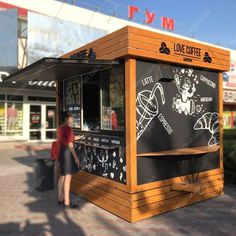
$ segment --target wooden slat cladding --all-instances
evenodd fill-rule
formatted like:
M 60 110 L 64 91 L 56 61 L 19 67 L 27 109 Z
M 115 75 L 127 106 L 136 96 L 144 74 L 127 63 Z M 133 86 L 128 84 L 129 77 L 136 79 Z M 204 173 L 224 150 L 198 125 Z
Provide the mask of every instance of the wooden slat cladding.
M 168 199 L 165 200 L 156 204 L 150 205 L 148 207 L 144 207 L 138 210 L 132 210 L 132 214 L 131 219 L 132 217 L 132 222 L 135 222 L 152 216 L 160 214 L 179 208 L 186 206 L 187 206 L 196 202 L 202 201 L 210 198 L 215 197 L 223 193 L 222 189 L 223 187 L 224 186 L 219 186 L 217 187 L 209 188 L 205 193 L 204 195 L 198 195 L 190 193 L 191 194 L 182 195 L 174 198 Z
M 203 195 L 195 193 L 189 193 L 182 191 L 172 191 L 170 185 L 163 187 L 158 188 L 137 193 L 131 195 L 131 217 L 133 222 L 153 216 L 159 214 L 166 212 L 185 206 L 189 205 L 193 203 L 217 196 L 223 193 L 224 182 L 222 173 L 210 175 L 209 172 L 207 176 L 206 174 L 198 179 L 199 182 L 204 185 L 205 190 Z
M 139 49 L 147 52 L 151 52 L 154 53 L 159 60 L 162 58 L 163 54 L 162 55 L 159 51 L 161 43 L 161 41 L 156 41 L 157 45 L 154 45 L 137 41 L 131 40 L 129 40 L 129 50 L 130 48 L 135 49 Z M 213 52 L 211 53 L 209 53 L 212 59 L 212 63 L 210 65 L 209 63 L 210 68 L 212 64 L 215 66 L 215 64 L 223 67 L 228 66 L 228 56 L 226 55 L 217 54 Z M 170 53 L 169 58 L 170 56 L 172 61 L 174 57 L 176 63 L 182 63 L 186 64 L 185 60 L 184 62 L 183 60 L 183 56 L 177 54 L 175 55 L 171 54 Z M 194 58 L 194 63 L 192 64 L 196 63 L 201 64 L 203 68 L 204 67 L 208 66 L 209 65 L 208 64 L 202 61 L 203 57 L 199 58 Z M 169 48 L 172 53 L 174 50 L 173 46 L 171 45 L 167 48 Z M 186 62 L 190 64 L 192 63 L 190 62 Z
M 148 205 L 148 204 L 162 200 L 176 196 L 177 196 L 185 194 L 187 193 L 183 191 L 172 191 L 171 188 L 171 183 L 170 185 L 163 187 L 158 188 L 137 193 L 131 195 L 132 207 L 134 208 L 143 205 Z M 215 186 L 219 185 L 219 184 L 223 185 L 223 175 L 221 174 L 211 176 L 207 177 L 199 178 L 198 182 L 202 184 L 203 185 L 205 189 Z M 181 179 L 180 181 L 179 179 L 178 183 L 182 183 Z
M 217 70 L 221 71 L 225 71 L 228 70 L 229 66 L 229 64 L 225 65 L 219 64 L 212 64 L 214 63 L 208 64 L 203 64 L 203 62 L 198 61 L 194 61 L 194 63 L 187 62 L 183 61 L 183 57 L 178 56 L 174 56 L 162 54 L 159 56 L 157 56 L 158 54 L 152 51 L 147 51 L 140 49 L 136 49 L 129 47 L 128 50 L 128 54 L 134 56 L 139 57 L 144 59 L 149 58 L 147 59 L 158 60 L 165 62 L 175 63 L 189 66 L 193 67 L 194 66 L 200 68 L 205 68 Z
M 128 210 L 129 208 L 128 207 L 126 211 L 124 211 L 124 207 L 121 206 L 121 205 L 114 202 L 104 196 L 98 196 L 97 193 L 91 190 L 88 190 L 81 187 L 74 182 L 72 182 L 72 184 L 71 188 L 72 192 L 79 195 L 83 197 L 89 201 L 110 212 L 130 222 L 131 222 L 131 214 L 129 210 Z M 89 188 L 89 184 L 85 186 Z
M 101 185 L 96 185 L 88 183 L 75 179 L 73 180 L 73 184 L 74 184 L 80 188 L 84 190 L 94 191 L 95 192 L 97 196 L 105 196 L 109 199 L 117 203 L 118 203 L 123 206 L 126 207 L 130 208 L 130 193 L 129 195 L 129 199 L 124 199 L 121 194 L 121 197 L 118 192 L 114 193 L 113 191 L 108 191 L 101 188 Z
M 97 182 L 92 182 L 88 180 L 81 180 L 80 176 L 77 175 L 77 178 L 73 178 L 72 180 L 71 187 L 71 191 L 76 194 L 77 194 L 86 199 L 106 210 L 111 212 L 116 215 L 130 222 L 131 222 L 131 212 L 130 205 L 131 207 L 130 200 L 130 194 L 118 190 L 114 188 L 108 187 L 108 190 L 105 185 Z
M 169 49 L 174 49 L 173 47 L 173 43 L 191 44 L 191 46 L 193 46 L 197 48 L 201 48 L 204 52 L 207 51 L 212 54 L 213 59 L 214 58 L 218 58 L 223 60 L 228 61 L 228 57 L 229 55 L 228 51 L 213 47 L 207 45 L 185 40 L 180 38 L 175 38 L 168 36 L 151 32 L 150 34 L 142 31 L 142 32 L 133 28 L 129 28 L 129 42 L 132 46 L 132 44 L 139 46 L 137 45 L 144 45 L 144 44 L 148 45 L 153 46 L 153 49 L 156 49 L 157 46 L 159 51 L 159 49 L 158 45 L 162 42 L 166 40 L 167 40 L 167 43 L 170 42 Z
M 92 186 L 98 187 L 104 190 L 105 191 L 110 192 L 123 198 L 124 199 L 128 200 L 130 199 L 130 195 L 129 193 L 118 189 L 113 186 L 113 187 L 107 184 L 102 183 L 97 181 L 97 180 L 95 177 L 94 179 L 88 178 L 84 176 L 76 174 L 77 175 L 73 176 L 73 181 L 79 181 L 83 182 Z
M 144 43 L 157 45 L 157 40 L 162 42 L 166 40 L 166 42 L 175 43 L 179 43 L 187 45 L 190 45 L 197 48 L 201 48 L 204 52 L 207 51 L 210 53 L 213 53 L 213 57 L 217 58 L 221 58 L 228 61 L 229 51 L 216 47 L 211 46 L 209 45 L 196 42 L 189 40 L 184 39 L 176 37 L 169 36 L 164 34 L 155 33 L 155 32 L 137 28 L 133 27 L 130 26 L 128 30 L 129 36 L 129 40 L 139 41 Z
M 156 195 L 150 197 L 146 197 L 145 192 L 142 199 L 136 201 L 132 201 L 131 206 L 131 208 L 136 208 L 147 205 L 157 202 L 167 199 L 183 195 L 187 194 L 189 192 L 181 191 L 175 191 L 171 190 L 168 192 Z M 209 181 L 201 184 L 203 184 L 204 185 L 205 191 L 209 188 L 210 188 L 221 185 L 222 187 L 223 185 L 223 179 L 218 179 L 220 180 Z
M 140 220 L 159 214 L 192 204 L 206 199 L 214 197 L 223 193 L 223 187 L 224 183 L 223 178 L 223 173 L 219 173 L 214 171 L 203 172 L 198 181 L 204 184 L 205 190 L 204 194 L 202 195 L 191 193 L 187 193 L 183 191 L 171 191 L 171 183 L 166 186 L 131 194 L 97 182 L 90 181 L 90 179 L 82 179 L 83 175 L 74 175 L 77 177 L 72 179 L 72 192 L 76 193 L 102 208 L 130 222 L 134 222 Z M 175 181 L 177 182 L 182 181 L 180 179 Z
M 158 33 L 133 27 L 129 27 L 128 30 L 129 43 L 129 47 L 128 54 L 133 56 L 140 57 L 155 59 L 170 62 L 184 64 L 191 66 L 201 67 L 223 71 L 227 71 L 229 68 L 229 57 L 230 53 L 229 51 L 210 46 L 203 44 L 190 41 L 192 40 L 187 40 Z M 192 62 L 183 60 L 183 58 L 188 58 L 188 56 L 189 55 L 180 55 L 174 54 L 174 43 L 193 47 L 201 49 L 201 57 L 195 57 Z M 159 53 L 159 49 L 162 42 L 166 43 L 166 46 L 170 49 L 171 53 L 168 55 Z M 206 51 L 212 59 L 212 63 L 203 62 L 203 58 Z M 189 58 L 191 58 L 190 54 Z
M 136 193 L 131 195 L 131 201 L 135 201 L 140 200 L 144 198 L 147 198 L 152 197 L 158 195 L 167 193 L 171 191 L 170 186 L 171 182 L 169 182 L 169 185 L 162 187 L 157 188 Z M 211 181 L 218 181 L 223 179 L 223 175 L 222 173 L 220 174 L 215 174 L 208 176 L 204 177 L 206 176 L 200 177 L 200 179 L 201 183 L 205 183 Z M 177 179 L 172 182 L 178 183 L 181 183 L 181 179 L 180 178 Z M 183 177 L 182 180 L 186 181 L 185 180 Z

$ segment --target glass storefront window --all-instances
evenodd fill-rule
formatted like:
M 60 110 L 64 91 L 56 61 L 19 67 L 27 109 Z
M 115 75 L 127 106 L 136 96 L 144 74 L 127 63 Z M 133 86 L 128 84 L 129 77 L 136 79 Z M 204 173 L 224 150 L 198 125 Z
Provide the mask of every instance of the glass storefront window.
M 0 94 L 0 101 L 5 101 L 5 95 L 4 94 Z
M 101 102 L 102 100 L 101 110 L 102 114 L 101 119 L 101 129 L 106 130 L 118 130 L 120 131 L 124 130 L 124 71 L 123 67 L 116 67 L 111 70 L 103 72 L 101 77 L 102 97 Z
M 44 97 L 32 96 L 28 96 L 28 101 L 36 101 L 51 102 L 56 102 L 56 98 L 52 97 Z
M 23 101 L 23 96 L 15 95 L 7 95 L 7 100 L 10 101 Z
M 30 129 L 40 129 L 41 127 L 41 106 L 39 105 L 31 105 L 30 108 Z
M 21 103 L 8 102 L 7 104 L 6 117 L 6 135 L 8 136 L 21 135 L 23 134 L 22 129 L 23 131 L 23 104 Z
M 30 131 L 30 140 L 41 140 L 41 132 L 39 131 Z

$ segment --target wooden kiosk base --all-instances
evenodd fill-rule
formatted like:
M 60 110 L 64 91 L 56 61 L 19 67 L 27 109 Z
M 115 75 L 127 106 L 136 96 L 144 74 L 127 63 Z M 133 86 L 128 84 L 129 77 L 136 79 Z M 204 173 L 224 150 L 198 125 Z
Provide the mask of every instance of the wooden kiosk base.
M 159 214 L 163 213 L 182 207 L 223 194 L 224 183 L 222 170 L 218 169 L 209 171 L 200 173 L 199 177 L 199 181 L 204 187 L 204 193 L 202 194 L 195 192 L 190 193 L 185 191 L 177 191 L 172 189 L 173 185 L 181 184 L 180 177 L 153 183 L 149 188 L 145 188 L 145 186 L 139 186 L 136 193 L 131 194 L 126 191 L 118 189 L 116 186 L 109 186 L 108 184 L 104 184 L 103 178 L 96 177 L 82 172 L 75 175 L 72 181 L 72 192 L 77 194 L 104 209 L 124 219 L 129 222 L 135 222 Z

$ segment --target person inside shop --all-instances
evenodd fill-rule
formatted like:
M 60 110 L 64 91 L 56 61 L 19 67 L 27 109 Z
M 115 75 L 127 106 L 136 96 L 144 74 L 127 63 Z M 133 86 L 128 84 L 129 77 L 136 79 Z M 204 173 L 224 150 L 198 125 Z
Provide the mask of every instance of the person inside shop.
M 58 205 L 62 205 L 66 208 L 77 208 L 78 206 L 77 204 L 70 201 L 70 188 L 72 177 L 72 175 L 79 171 L 80 162 L 78 157 L 75 151 L 73 141 L 80 139 L 84 136 L 74 136 L 72 127 L 73 123 L 73 117 L 71 113 L 63 112 L 62 117 L 62 123 L 57 131 L 59 148 L 59 152 L 58 159 L 59 165 L 60 175 L 58 183 Z
M 16 123 L 17 119 L 17 109 L 15 108 L 15 104 L 12 104 L 12 106 L 8 108 L 7 112 L 8 128 L 10 130 L 14 130 L 15 128 Z

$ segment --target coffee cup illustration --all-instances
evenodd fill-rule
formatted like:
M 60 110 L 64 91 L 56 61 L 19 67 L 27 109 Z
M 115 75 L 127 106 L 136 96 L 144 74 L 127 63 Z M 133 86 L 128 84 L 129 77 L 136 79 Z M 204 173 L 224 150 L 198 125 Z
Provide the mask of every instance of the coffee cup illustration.
M 162 86 L 160 83 L 156 83 L 153 87 L 153 89 L 151 90 L 144 90 L 138 93 L 136 100 L 136 109 L 137 113 L 136 122 L 136 126 L 137 140 L 139 139 L 146 129 L 154 117 L 158 115 L 159 110 L 159 106 L 156 92 L 157 90 L 159 91 L 161 96 L 162 104 L 163 105 L 165 104 L 165 100 L 164 91 Z

